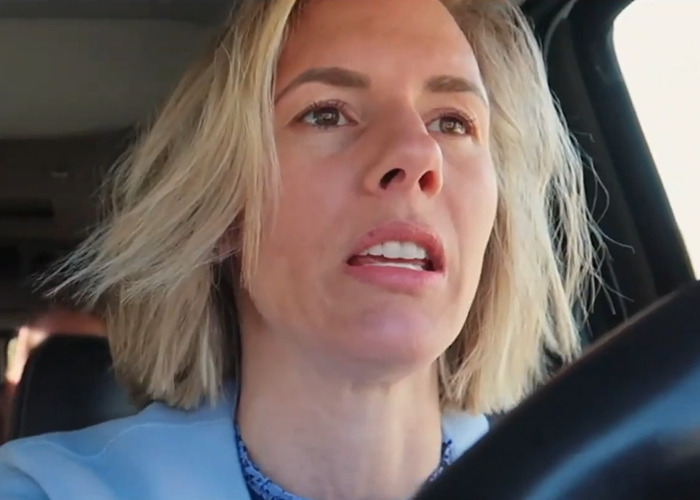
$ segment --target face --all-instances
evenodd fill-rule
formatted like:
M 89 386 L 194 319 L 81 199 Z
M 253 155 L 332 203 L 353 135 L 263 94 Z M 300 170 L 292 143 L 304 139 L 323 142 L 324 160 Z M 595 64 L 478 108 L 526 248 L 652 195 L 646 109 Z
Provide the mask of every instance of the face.
M 243 317 L 254 315 L 269 338 L 320 362 L 368 373 L 375 369 L 395 373 L 429 365 L 455 340 L 467 316 L 480 278 L 484 252 L 494 223 L 497 198 L 496 178 L 489 147 L 489 107 L 474 52 L 448 11 L 436 0 L 312 0 L 303 10 L 281 55 L 275 88 L 275 134 L 283 188 L 276 220 L 265 229 L 257 267 L 245 295 Z

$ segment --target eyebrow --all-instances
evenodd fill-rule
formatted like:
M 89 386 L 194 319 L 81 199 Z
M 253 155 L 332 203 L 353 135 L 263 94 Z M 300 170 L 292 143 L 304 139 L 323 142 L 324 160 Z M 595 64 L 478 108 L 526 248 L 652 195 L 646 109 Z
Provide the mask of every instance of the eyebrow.
M 368 89 L 372 85 L 369 76 L 359 72 L 339 67 L 321 67 L 306 70 L 295 78 L 277 94 L 274 102 L 278 101 L 292 90 L 306 83 L 316 82 L 338 87 L 361 89 Z M 437 93 L 473 93 L 488 107 L 490 102 L 479 84 L 461 77 L 445 75 L 431 77 L 425 84 L 425 89 L 430 92 Z
M 295 78 L 276 96 L 275 101 L 279 101 L 281 98 L 292 90 L 306 83 L 314 82 L 318 82 L 338 87 L 368 89 L 370 86 L 370 80 L 368 76 L 358 72 L 343 68 L 337 67 L 323 67 L 319 68 L 312 68 L 303 72 Z
M 425 88 L 429 91 L 435 93 L 471 93 L 476 95 L 488 108 L 489 104 L 488 99 L 481 86 L 474 82 L 461 77 L 446 75 L 441 75 L 430 78 L 427 82 Z

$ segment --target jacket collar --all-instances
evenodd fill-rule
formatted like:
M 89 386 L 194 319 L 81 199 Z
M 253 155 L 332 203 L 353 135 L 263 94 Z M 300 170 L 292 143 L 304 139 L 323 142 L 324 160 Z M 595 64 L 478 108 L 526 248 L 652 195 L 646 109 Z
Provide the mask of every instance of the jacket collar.
M 231 497 L 242 500 L 249 500 L 249 495 L 242 471 L 240 459 L 235 442 L 235 435 L 233 421 L 238 401 L 238 393 L 236 385 L 228 382 L 224 387 L 223 396 L 217 404 L 213 405 L 205 404 L 193 412 L 183 412 L 158 403 L 152 405 L 145 412 L 151 413 L 151 418 L 159 419 L 159 415 L 168 421 L 184 419 L 192 423 L 200 423 L 211 422 L 216 424 L 211 430 L 218 429 L 215 436 L 210 434 L 207 439 L 214 439 L 223 445 L 228 442 L 221 451 L 225 456 L 219 457 L 233 463 L 228 463 L 229 471 L 226 481 L 231 492 L 236 493 Z M 488 430 L 488 422 L 484 415 L 472 415 L 465 412 L 452 411 L 444 414 L 442 418 L 442 429 L 444 436 L 452 441 L 452 453 L 451 462 L 453 462 L 480 439 Z

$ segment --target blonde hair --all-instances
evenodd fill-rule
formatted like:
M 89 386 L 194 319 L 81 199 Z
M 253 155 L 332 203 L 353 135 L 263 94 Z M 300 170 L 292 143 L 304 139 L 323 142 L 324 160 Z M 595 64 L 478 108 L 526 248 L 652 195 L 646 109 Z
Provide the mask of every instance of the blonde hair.
M 134 392 L 181 408 L 193 408 L 204 399 L 217 400 L 223 381 L 236 366 L 234 344 L 238 335 L 234 319 L 226 321 L 226 305 L 234 306 L 224 268 L 231 255 L 221 251 L 223 241 L 236 242 L 235 255 L 244 283 L 255 265 L 262 224 L 274 207 L 279 183 L 272 125 L 275 65 L 290 23 L 301 3 L 296 0 L 242 0 L 211 50 L 190 70 L 148 130 L 115 169 L 108 220 L 58 270 L 67 277 L 59 289 L 76 286 L 80 291 L 77 298 L 103 312 L 116 369 Z M 506 1 L 444 0 L 473 46 L 492 105 L 492 150 L 499 178 L 499 207 L 477 295 L 462 332 L 438 362 L 443 406 L 483 412 L 505 409 L 519 402 L 546 374 L 546 350 L 568 361 L 579 352 L 578 329 L 571 310 L 581 301 L 593 268 L 592 226 L 585 206 L 581 160 L 550 94 L 539 48 L 521 12 Z

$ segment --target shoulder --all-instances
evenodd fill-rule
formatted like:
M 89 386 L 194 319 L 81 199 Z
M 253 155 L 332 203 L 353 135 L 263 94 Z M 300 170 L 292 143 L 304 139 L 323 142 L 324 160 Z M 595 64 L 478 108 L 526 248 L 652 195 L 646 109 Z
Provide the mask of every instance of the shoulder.
M 97 499 L 142 498 L 144 490 L 162 489 L 154 498 L 188 498 L 172 492 L 173 477 L 180 475 L 191 476 L 191 455 L 222 455 L 214 450 L 217 446 L 225 447 L 231 427 L 227 409 L 204 407 L 192 412 L 181 411 L 155 404 L 134 416 L 105 423 L 79 431 L 49 434 L 10 442 L 0 448 L 0 500 L 13 499 L 36 500 L 44 499 L 93 498 Z M 200 484 L 182 482 L 183 493 L 190 488 L 196 489 Z
M 482 437 L 489 431 L 489 424 L 487 419 L 484 415 L 478 414 L 476 415 L 465 412 L 457 411 L 450 411 L 443 414 L 442 420 L 443 434 L 452 441 L 454 453 L 454 459 L 461 455 L 470 448 Z
M 49 500 L 47 494 L 31 476 L 11 463 L 4 463 L 0 462 L 0 500 Z

